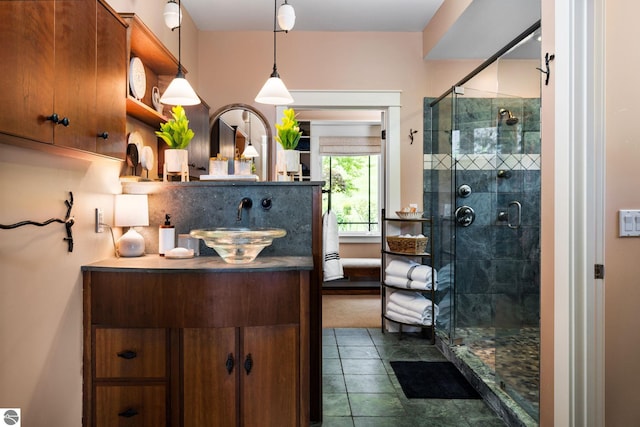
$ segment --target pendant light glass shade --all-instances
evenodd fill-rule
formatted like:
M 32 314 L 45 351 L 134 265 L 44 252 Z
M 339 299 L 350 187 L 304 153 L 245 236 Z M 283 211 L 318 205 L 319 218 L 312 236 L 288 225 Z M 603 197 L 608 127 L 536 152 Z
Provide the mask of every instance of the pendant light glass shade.
M 169 0 L 165 6 L 163 14 L 166 26 L 173 30 L 179 27 L 181 23 L 182 17 L 179 5 L 173 0 Z
M 293 99 L 286 87 L 284 83 L 277 74 L 274 77 L 273 73 L 270 78 L 266 82 L 254 100 L 259 103 L 274 105 L 285 105 L 293 103 Z
M 243 151 L 242 156 L 248 158 L 252 158 L 259 157 L 259 154 L 254 146 L 249 142 L 249 143 L 245 148 L 244 153 Z
M 286 31 L 290 31 L 294 26 L 296 17 L 294 8 L 285 1 L 285 3 L 281 5 L 278 11 L 277 17 L 279 26 L 282 30 Z
M 178 26 L 178 34 L 179 40 L 178 51 L 178 68 L 177 75 L 169 85 L 161 97 L 160 102 L 167 105 L 181 105 L 185 106 L 196 105 L 201 103 L 200 99 L 186 79 L 182 70 L 181 59 L 181 25 Z M 180 1 L 177 5 L 178 8 L 179 25 L 182 18 Z M 171 1 L 165 6 L 165 11 L 171 2 Z
M 200 99 L 180 70 L 178 74 L 169 85 L 161 97 L 160 102 L 167 105 L 178 105 L 187 106 L 200 104 Z
M 277 6 L 276 0 L 274 0 L 273 33 L 274 54 L 273 69 L 272 73 L 254 100 L 259 103 L 274 105 L 283 105 L 290 104 L 294 102 L 293 98 L 280 78 L 277 70 L 276 59 L 277 45 L 276 38 L 277 30 L 276 26 Z M 288 6 L 285 1 L 281 8 L 284 6 Z M 293 21 L 295 21 L 295 12 L 293 15 Z M 293 22 L 291 22 L 291 29 L 293 26 Z M 290 9 L 293 13 L 293 8 Z

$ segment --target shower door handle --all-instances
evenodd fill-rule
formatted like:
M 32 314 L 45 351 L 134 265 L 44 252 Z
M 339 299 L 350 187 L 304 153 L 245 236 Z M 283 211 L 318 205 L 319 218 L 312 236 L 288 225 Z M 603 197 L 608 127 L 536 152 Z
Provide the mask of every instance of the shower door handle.
M 509 218 L 507 224 L 509 228 L 515 229 L 520 228 L 522 220 L 521 217 L 522 206 L 521 205 L 518 201 L 513 201 L 509 203 L 509 209 L 513 206 L 517 207 L 516 208 L 517 216 L 517 224 L 513 225 L 511 221 Z
M 521 224 L 521 211 L 522 209 L 521 204 L 517 201 L 513 201 L 509 203 L 507 211 L 500 211 L 498 215 L 498 221 L 506 221 L 509 228 L 515 229 L 520 228 Z M 510 214 L 510 208 L 513 206 L 517 207 L 516 208 L 517 220 L 517 224 L 513 224 L 511 221 L 512 216 Z

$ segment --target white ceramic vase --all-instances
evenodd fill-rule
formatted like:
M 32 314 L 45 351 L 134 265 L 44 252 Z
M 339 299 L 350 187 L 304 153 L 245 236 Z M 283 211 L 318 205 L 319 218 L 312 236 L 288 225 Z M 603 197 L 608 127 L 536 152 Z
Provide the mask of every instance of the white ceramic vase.
M 300 152 L 296 150 L 283 150 L 284 160 L 285 167 L 287 172 L 298 172 L 300 165 Z
M 183 171 L 184 167 L 186 171 L 186 167 L 188 163 L 188 151 L 185 149 L 166 149 L 164 153 L 164 158 L 167 172 L 172 173 L 178 173 Z

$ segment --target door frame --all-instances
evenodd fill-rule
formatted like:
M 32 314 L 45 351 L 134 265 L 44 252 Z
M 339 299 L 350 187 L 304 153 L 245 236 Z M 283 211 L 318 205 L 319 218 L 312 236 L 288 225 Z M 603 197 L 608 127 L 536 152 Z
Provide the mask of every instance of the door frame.
M 543 3 L 553 10 L 555 37 L 554 41 L 555 59 L 551 68 L 556 78 L 551 87 L 554 113 L 553 184 L 553 210 L 554 242 L 551 248 L 554 252 L 553 296 L 554 300 L 553 342 L 554 426 L 604 426 L 604 387 L 605 383 L 604 364 L 605 337 L 604 330 L 604 280 L 594 278 L 594 264 L 604 264 L 605 182 L 605 90 L 604 86 L 605 16 L 605 0 L 589 2 L 574 0 L 563 2 L 551 1 Z
M 362 91 L 348 90 L 290 90 L 295 102 L 285 107 L 277 107 L 276 117 L 281 117 L 283 108 L 326 109 L 346 109 L 379 110 L 383 111 L 382 129 L 386 130 L 386 139 L 382 141 L 382 165 L 384 165 L 383 194 L 382 206 L 388 211 L 390 206 L 401 206 L 401 181 L 400 166 L 401 162 L 400 135 L 400 125 L 401 91 L 381 90 Z

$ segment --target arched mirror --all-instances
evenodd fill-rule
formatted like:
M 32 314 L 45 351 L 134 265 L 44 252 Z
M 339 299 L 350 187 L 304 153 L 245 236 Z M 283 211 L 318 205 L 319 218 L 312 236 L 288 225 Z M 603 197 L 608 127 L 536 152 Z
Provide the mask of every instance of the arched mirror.
M 252 173 L 258 176 L 261 181 L 267 181 L 271 179 L 272 173 L 272 157 L 275 151 L 272 146 L 273 142 L 268 121 L 262 113 L 250 105 L 239 103 L 226 105 L 214 112 L 210 117 L 210 140 L 211 148 L 210 153 L 211 157 L 215 157 L 219 154 L 228 161 L 228 173 L 232 176 L 235 172 L 234 159 L 240 157 L 249 157 L 253 160 Z

